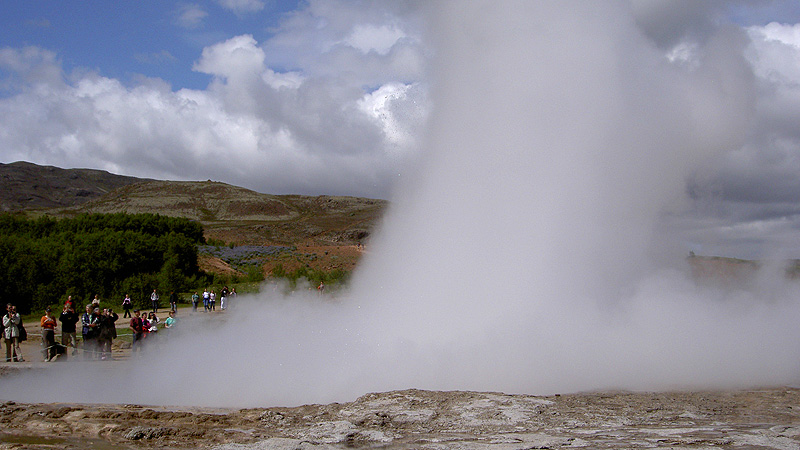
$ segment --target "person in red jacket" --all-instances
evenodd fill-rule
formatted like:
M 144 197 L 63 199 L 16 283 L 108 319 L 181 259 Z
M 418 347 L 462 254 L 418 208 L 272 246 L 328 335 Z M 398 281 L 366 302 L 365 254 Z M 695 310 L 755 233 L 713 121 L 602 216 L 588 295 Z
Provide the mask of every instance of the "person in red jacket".
M 132 344 L 131 351 L 141 351 L 141 348 L 143 336 L 143 323 L 139 309 L 134 309 L 134 317 L 130 321 L 129 327 L 132 332 Z

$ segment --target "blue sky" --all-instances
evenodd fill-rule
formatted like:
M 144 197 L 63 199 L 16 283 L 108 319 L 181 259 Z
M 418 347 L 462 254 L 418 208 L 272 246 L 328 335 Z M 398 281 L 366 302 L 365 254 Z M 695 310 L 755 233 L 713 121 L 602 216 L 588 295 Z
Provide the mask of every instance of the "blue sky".
M 334 194 L 389 198 L 432 152 L 425 133 L 436 104 L 435 83 L 449 84 L 471 62 L 459 61 L 447 68 L 437 64 L 449 52 L 439 44 L 442 25 L 426 28 L 443 2 L 342 0 L 276 1 L 261 0 L 171 1 L 30 1 L 0 1 L 0 163 L 24 160 L 46 165 L 95 168 L 126 175 L 175 180 L 218 180 L 267 193 Z M 630 23 L 635 31 L 622 40 L 638 41 L 668 63 L 662 75 L 676 70 L 697 79 L 722 38 L 732 31 L 741 38 L 741 47 L 725 44 L 722 60 L 744 59 L 750 79 L 737 80 L 736 98 L 742 96 L 752 115 L 742 122 L 741 135 L 724 143 L 728 148 L 697 162 L 684 177 L 688 206 L 665 214 L 674 226 L 687 230 L 683 239 L 697 251 L 745 256 L 760 254 L 762 246 L 778 247 L 800 236 L 800 134 L 796 126 L 800 116 L 800 5 L 798 1 L 634 0 L 609 3 L 608 28 Z M 701 102 L 708 87 L 724 85 L 725 72 L 717 72 L 718 81 L 697 80 L 695 100 Z M 462 89 L 465 97 L 479 98 L 488 92 L 476 80 Z M 570 9 L 572 2 L 537 2 L 536 6 Z M 553 53 L 576 51 L 553 41 Z M 597 32 L 589 28 L 568 31 L 576 33 Z M 710 202 L 717 206 L 712 209 L 697 207 Z
M 122 80 L 130 84 L 132 78 L 141 75 L 161 78 L 168 81 L 176 88 L 205 88 L 212 77 L 191 70 L 192 65 L 205 47 L 239 34 L 251 34 L 259 41 L 266 41 L 283 16 L 299 7 L 297 1 L 275 1 L 255 2 L 252 9 L 241 11 L 214 2 L 130 1 L 121 2 L 32 0 L 28 1 L 3 1 L 0 22 L 0 43 L 12 47 L 35 46 L 49 49 L 57 53 L 67 71 L 82 67 L 98 71 L 101 75 Z

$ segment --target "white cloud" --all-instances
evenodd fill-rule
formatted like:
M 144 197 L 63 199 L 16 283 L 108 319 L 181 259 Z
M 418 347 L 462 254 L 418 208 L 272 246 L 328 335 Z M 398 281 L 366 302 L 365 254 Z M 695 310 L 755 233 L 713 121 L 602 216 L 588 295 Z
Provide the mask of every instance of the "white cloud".
M 265 2 L 260 0 L 218 0 L 218 2 L 222 7 L 230 10 L 237 14 L 252 13 L 260 11 L 265 8 Z
M 394 45 L 401 39 L 406 37 L 405 32 L 397 27 L 384 25 L 379 26 L 371 25 L 358 25 L 353 28 L 352 33 L 343 41 L 348 45 L 357 49 L 364 53 L 374 51 L 382 55 L 387 54 Z
M 171 91 L 165 83 L 141 78 L 136 86 L 126 86 L 117 80 L 79 71 L 65 75 L 54 53 L 35 48 L 1 50 L 0 63 L 14 73 L 20 87 L 14 95 L 0 100 L 0 110 L 8 119 L 0 123 L 0 146 L 4 147 L 3 161 L 26 160 L 65 167 L 97 167 L 128 175 L 172 179 L 216 179 L 271 193 L 341 194 L 388 197 L 393 177 L 416 151 L 416 129 L 424 125 L 418 109 L 424 107 L 424 87 L 406 72 L 399 78 L 412 79 L 406 83 L 396 81 L 393 66 L 379 67 L 383 63 L 369 57 L 349 59 L 352 71 L 359 71 L 359 66 L 375 66 L 361 77 L 335 76 L 335 71 L 303 67 L 293 71 L 275 71 L 269 66 L 265 51 L 251 35 L 240 35 L 205 48 L 193 68 L 214 77 L 207 89 Z M 378 93 L 388 93 L 389 98 L 377 103 Z M 396 56 L 380 55 L 389 64 Z M 42 80 L 35 91 L 31 82 L 35 79 Z M 373 99 L 370 108 L 362 106 Z
M 208 15 L 208 14 L 199 4 L 184 4 L 179 9 L 177 15 L 177 24 L 184 28 L 191 29 L 200 27 Z
M 68 167 L 99 167 L 130 175 L 185 179 L 217 179 L 268 192 L 335 193 L 386 197 L 404 166 L 420 154 L 420 141 L 431 106 L 428 96 L 429 63 L 448 55 L 434 57 L 429 39 L 423 38 L 421 12 L 434 8 L 410 2 L 312 0 L 284 17 L 267 40 L 260 42 L 248 34 L 216 40 L 198 55 L 193 69 L 213 76 L 207 89 L 171 91 L 165 82 L 137 76 L 133 87 L 80 68 L 65 74 L 56 52 L 36 47 L 0 49 L 0 112 L 0 143 L 3 161 L 22 159 Z M 688 149 L 686 164 L 697 164 L 725 142 L 727 153 L 696 167 L 692 188 L 695 195 L 714 195 L 721 206 L 740 212 L 742 197 L 758 193 L 759 202 L 776 202 L 800 195 L 796 176 L 784 168 L 795 167 L 800 147 L 800 81 L 799 25 L 774 23 L 745 29 L 749 68 L 736 58 L 746 40 L 740 30 L 721 30 L 718 19 L 727 2 L 704 3 L 644 0 L 633 2 L 631 21 L 663 55 L 662 62 L 650 62 L 660 70 L 690 73 L 703 82 L 675 85 L 675 98 L 693 98 L 694 109 L 689 112 L 713 137 L 708 148 Z M 178 11 L 179 23 L 186 27 L 202 27 L 209 15 L 200 5 L 187 3 Z M 140 61 L 163 62 L 170 59 L 171 53 L 138 54 Z M 756 77 L 755 90 L 740 83 L 751 67 Z M 722 115 L 713 106 L 720 100 L 732 101 Z M 225 154 L 227 165 L 221 168 L 212 162 L 216 154 Z M 260 6 L 229 3 L 225 7 L 242 11 Z M 727 118 L 735 114 L 751 118 L 730 126 Z M 749 199 L 751 209 L 777 215 L 778 209 L 760 209 Z M 740 214 L 731 214 L 724 221 L 747 220 Z M 575 91 L 563 99 L 581 98 Z M 545 60 L 551 55 L 527 55 Z M 619 70 L 633 70 L 642 62 Z M 777 178 L 791 180 L 776 185 Z

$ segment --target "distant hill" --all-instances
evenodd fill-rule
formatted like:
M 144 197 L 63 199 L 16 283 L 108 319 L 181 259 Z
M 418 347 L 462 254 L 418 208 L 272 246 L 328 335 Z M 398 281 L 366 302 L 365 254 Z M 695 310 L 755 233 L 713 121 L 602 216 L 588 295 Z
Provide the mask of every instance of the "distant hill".
M 98 198 L 70 208 L 49 210 L 54 215 L 69 215 L 81 213 L 154 213 L 197 220 L 204 225 L 207 237 L 241 245 L 355 245 L 364 240 L 385 209 L 387 202 L 383 200 L 349 197 L 284 195 L 270 195 L 219 182 L 148 181 L 124 186 Z
M 42 166 L 27 162 L 16 162 L 8 164 L 0 163 L 0 212 L 65 207 L 81 204 L 100 197 L 117 188 L 140 182 L 150 180 L 112 174 L 106 171 L 89 169 L 64 169 L 51 166 Z
M 278 265 L 289 271 L 302 267 L 324 270 L 352 270 L 360 258 L 363 247 L 389 204 L 384 200 L 336 196 L 270 195 L 219 182 L 207 181 L 186 182 L 153 180 L 115 175 L 104 171 L 85 169 L 65 169 L 18 162 L 10 164 L 0 164 L 0 212 L 19 212 L 33 217 L 43 215 L 66 217 L 84 213 L 150 213 L 196 220 L 203 225 L 206 239 L 227 245 L 282 246 L 291 248 L 264 262 L 264 270 L 268 272 Z M 201 269 L 214 272 L 228 272 L 233 269 L 223 260 L 201 256 Z

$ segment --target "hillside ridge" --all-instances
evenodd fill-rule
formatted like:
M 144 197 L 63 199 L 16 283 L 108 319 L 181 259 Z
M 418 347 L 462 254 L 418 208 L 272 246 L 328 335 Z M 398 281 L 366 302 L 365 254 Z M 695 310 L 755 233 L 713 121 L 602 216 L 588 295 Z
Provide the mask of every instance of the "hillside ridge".
M 118 188 L 132 184 L 151 180 L 113 174 L 107 171 L 92 169 L 64 169 L 52 166 L 45 166 L 23 161 L 11 163 L 0 163 L 0 212 L 11 212 L 23 210 L 55 208 L 79 205 L 100 197 Z
M 184 217 L 202 223 L 206 240 L 229 246 L 284 246 L 292 249 L 261 263 L 267 273 L 279 265 L 287 271 L 303 267 L 324 270 L 352 270 L 360 258 L 361 250 L 379 222 L 388 205 L 386 200 L 341 196 L 271 195 L 217 181 L 169 181 L 134 178 L 91 169 L 63 169 L 23 162 L 0 165 L 0 212 L 15 212 L 31 217 L 43 216 L 68 217 L 86 213 L 149 213 L 175 217 Z M 200 260 L 201 267 L 212 272 L 225 272 L 233 270 L 225 261 L 204 256 Z

